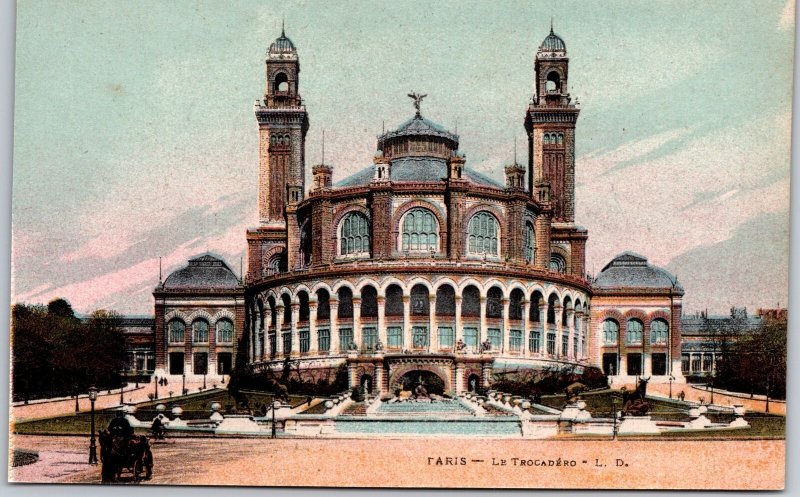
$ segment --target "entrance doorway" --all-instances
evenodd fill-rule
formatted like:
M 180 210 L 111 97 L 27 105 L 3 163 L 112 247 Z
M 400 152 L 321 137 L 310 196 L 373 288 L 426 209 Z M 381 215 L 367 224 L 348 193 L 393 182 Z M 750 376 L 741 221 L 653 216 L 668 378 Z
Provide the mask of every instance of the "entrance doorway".
M 479 387 L 480 387 L 481 383 L 480 377 L 476 374 L 472 374 L 468 377 L 467 386 L 469 392 L 476 392 Z
M 374 386 L 373 377 L 368 374 L 363 374 L 360 380 L 360 384 L 363 390 L 368 393 L 372 393 Z
M 400 378 L 398 382 L 402 387 L 402 391 L 410 391 L 418 395 L 425 394 L 429 395 L 433 394 L 438 395 L 445 395 L 445 381 L 439 376 L 432 372 L 424 370 L 413 370 L 406 373 Z

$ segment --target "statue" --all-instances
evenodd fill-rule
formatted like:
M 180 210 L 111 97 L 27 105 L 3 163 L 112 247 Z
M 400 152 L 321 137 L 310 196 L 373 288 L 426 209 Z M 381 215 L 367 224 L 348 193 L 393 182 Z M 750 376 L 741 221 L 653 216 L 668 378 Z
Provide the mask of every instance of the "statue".
M 484 352 L 491 351 L 492 345 L 491 347 L 491 343 L 489 340 L 485 340 L 481 345 L 481 350 Z
M 384 347 L 381 341 L 378 341 L 375 346 L 375 350 L 377 351 L 381 351 L 385 348 Z
M 650 410 L 651 406 L 646 400 L 646 390 L 649 379 L 640 378 L 637 384 L 637 388 L 632 392 L 628 392 L 624 386 L 622 389 L 623 402 L 622 413 L 623 417 L 627 415 L 634 416 L 645 416 Z
M 456 344 L 456 350 L 459 351 L 463 351 L 466 347 L 466 346 L 465 342 L 461 339 L 459 339 Z
M 416 117 L 421 117 L 420 108 L 421 101 L 428 95 L 426 94 L 419 94 L 415 92 L 412 92 L 407 95 L 414 100 L 414 104 L 416 111 Z

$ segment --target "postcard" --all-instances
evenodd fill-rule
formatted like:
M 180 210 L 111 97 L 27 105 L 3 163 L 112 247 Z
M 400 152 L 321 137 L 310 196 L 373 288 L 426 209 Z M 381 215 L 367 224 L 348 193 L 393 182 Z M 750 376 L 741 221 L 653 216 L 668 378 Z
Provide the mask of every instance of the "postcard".
M 10 483 L 291 487 L 654 489 L 782 489 L 785 476 L 789 225 L 795 2 L 423 2 L 42 1 L 17 4 L 12 219 Z

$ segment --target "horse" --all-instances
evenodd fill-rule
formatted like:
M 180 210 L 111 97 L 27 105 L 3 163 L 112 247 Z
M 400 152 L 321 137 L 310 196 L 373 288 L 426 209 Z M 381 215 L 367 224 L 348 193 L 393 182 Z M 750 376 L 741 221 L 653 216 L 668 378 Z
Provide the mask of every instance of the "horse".
M 127 470 L 133 473 L 134 481 L 138 482 L 143 471 L 145 475 L 144 478 L 148 480 L 152 477 L 153 457 L 148 439 L 145 435 L 135 436 L 128 438 L 113 435 L 109 430 L 105 429 L 99 433 L 101 460 L 102 464 L 101 471 L 101 478 L 103 483 L 119 481 L 123 471 Z

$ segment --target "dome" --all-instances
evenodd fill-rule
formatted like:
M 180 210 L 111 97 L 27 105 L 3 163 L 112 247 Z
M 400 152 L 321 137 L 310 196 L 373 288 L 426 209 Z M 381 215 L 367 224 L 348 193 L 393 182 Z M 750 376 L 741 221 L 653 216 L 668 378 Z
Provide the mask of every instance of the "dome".
M 447 176 L 447 160 L 436 157 L 402 157 L 391 160 L 391 179 L 392 183 L 403 182 L 427 182 L 444 181 Z M 370 166 L 336 183 L 337 187 L 365 186 L 370 184 L 373 179 L 375 172 L 374 166 Z M 503 186 L 488 177 L 466 167 L 463 172 L 464 177 L 475 184 L 497 188 L 503 188 Z
M 294 45 L 290 39 L 286 36 L 284 31 L 282 31 L 281 36 L 274 41 L 270 46 L 268 52 L 269 56 L 280 55 L 284 55 L 288 54 L 295 55 L 296 53 L 296 49 Z
M 378 137 L 378 149 L 383 151 L 383 145 L 389 142 L 410 137 L 428 137 L 444 139 L 454 149 L 458 149 L 458 135 L 451 133 L 442 126 L 417 114 L 417 115 L 401 124 L 396 130 L 389 131 Z
M 241 286 L 240 280 L 222 260 L 210 254 L 206 254 L 189 260 L 189 265 L 172 273 L 163 282 L 163 289 L 235 289 Z
M 632 252 L 623 252 L 607 264 L 596 278 L 593 286 L 597 289 L 621 289 L 638 288 L 670 290 L 674 289 L 683 293 L 683 289 L 675 276 L 663 269 L 649 264 L 646 258 Z
M 552 27 L 551 28 L 550 34 L 546 37 L 542 43 L 539 48 L 540 51 L 557 52 L 566 52 L 566 47 L 564 42 L 561 37 L 555 34 Z

